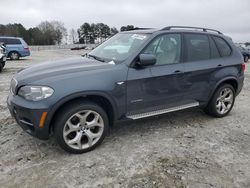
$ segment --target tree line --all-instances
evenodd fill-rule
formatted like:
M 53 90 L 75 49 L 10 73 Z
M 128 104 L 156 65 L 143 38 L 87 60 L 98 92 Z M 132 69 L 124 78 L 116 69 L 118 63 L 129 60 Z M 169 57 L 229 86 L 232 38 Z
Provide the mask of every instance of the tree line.
M 60 44 L 63 38 L 63 37 L 67 35 L 67 29 L 65 28 L 63 23 L 58 21 L 53 21 L 49 22 L 47 21 L 43 21 L 45 22 L 41 22 L 38 26 L 31 28 L 27 29 L 21 24 L 16 24 L 18 23 L 4 25 L 0 24 L 0 36 L 6 36 L 21 37 L 30 45 L 49 45 Z
M 0 23 L 0 36 L 7 36 L 20 37 L 24 39 L 29 45 L 52 45 L 66 43 L 71 43 L 75 44 L 78 43 L 82 44 L 89 43 L 100 43 L 115 34 L 119 32 L 116 27 L 111 27 L 106 24 L 102 23 L 89 23 L 85 22 L 76 30 L 72 29 L 68 32 L 63 23 L 59 21 L 42 21 L 38 26 L 26 29 L 22 24 L 18 23 L 4 25 Z M 138 28 L 133 25 L 128 25 L 124 26 L 121 26 L 119 30 L 121 31 L 126 31 L 136 29 Z M 246 42 L 245 45 L 250 47 L 250 42 Z
M 108 25 L 107 25 L 103 23 L 96 23 L 98 24 L 92 23 L 93 24 L 87 23 L 87 22 L 80 26 L 80 27 L 77 31 L 79 39 L 79 43 L 90 43 L 92 44 L 97 42 L 97 43 L 101 42 L 105 40 L 111 36 L 119 32 L 118 31 L 115 27 L 110 28 Z
M 42 21 L 38 26 L 26 29 L 22 24 L 18 23 L 4 25 L 0 23 L 0 36 L 7 36 L 20 37 L 24 39 L 29 45 L 52 45 L 66 43 L 70 39 L 71 43 L 78 43 L 82 44 L 87 43 L 98 43 L 102 42 L 113 35 L 119 32 L 116 27 L 111 27 L 106 24 L 102 23 L 89 23 L 85 22 L 76 30 L 72 29 L 68 32 L 63 23 L 59 21 Z M 124 31 L 131 30 L 135 28 L 133 25 L 129 25 L 120 27 L 120 31 Z

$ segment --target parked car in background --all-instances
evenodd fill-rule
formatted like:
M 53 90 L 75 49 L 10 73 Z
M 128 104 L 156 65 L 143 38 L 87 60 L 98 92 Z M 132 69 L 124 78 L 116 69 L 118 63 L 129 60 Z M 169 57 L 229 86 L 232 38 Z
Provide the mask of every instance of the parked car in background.
M 28 46 L 26 42 L 21 38 L 16 37 L 12 37 L 0 36 L 0 42 L 1 42 L 5 43 L 6 47 L 6 51 L 7 57 L 11 59 L 12 60 L 17 60 L 21 57 L 31 56 L 30 55 L 30 51 Z
M 0 43 L 0 72 L 1 72 L 5 65 L 6 59 L 6 49 L 3 43 Z
M 80 46 L 76 47 L 73 47 L 69 49 L 72 50 L 82 50 L 86 49 L 87 46 L 83 46 L 79 47 Z
M 247 49 L 243 47 L 240 46 L 238 47 L 244 58 L 244 61 L 247 62 L 248 62 L 248 61 L 250 57 L 250 51 Z
M 241 91 L 243 84 L 245 66 L 242 55 L 231 39 L 218 31 L 204 28 L 174 26 L 161 29 L 137 30 L 118 33 L 94 49 L 83 57 L 72 59 L 66 59 L 55 62 L 49 62 L 34 66 L 20 71 L 13 77 L 7 102 L 10 112 L 20 126 L 28 133 L 41 139 L 48 139 L 52 133 L 62 148 L 70 153 L 82 153 L 92 150 L 102 142 L 107 132 L 108 128 L 118 121 L 139 119 L 194 107 L 199 107 L 212 116 L 221 118 L 229 114 L 234 105 L 235 98 Z

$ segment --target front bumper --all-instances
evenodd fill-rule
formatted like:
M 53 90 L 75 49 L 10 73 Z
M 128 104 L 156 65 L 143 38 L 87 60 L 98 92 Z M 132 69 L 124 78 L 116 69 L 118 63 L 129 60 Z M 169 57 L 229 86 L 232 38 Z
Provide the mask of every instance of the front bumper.
M 48 108 L 44 108 L 36 107 L 36 106 L 34 102 L 30 102 L 18 96 L 14 96 L 10 93 L 7 100 L 7 105 L 10 112 L 12 116 L 16 121 L 22 128 L 24 130 L 29 134 L 43 140 L 45 140 L 49 138 L 49 124 L 46 123 L 46 121 L 40 129 L 39 125 L 40 119 L 43 113 L 44 112 L 48 112 Z

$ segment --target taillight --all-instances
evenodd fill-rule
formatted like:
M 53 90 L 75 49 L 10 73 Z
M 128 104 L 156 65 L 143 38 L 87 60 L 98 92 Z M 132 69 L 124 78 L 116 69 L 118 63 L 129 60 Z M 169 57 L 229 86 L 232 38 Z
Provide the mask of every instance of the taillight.
M 28 47 L 23 49 L 26 51 L 29 51 L 29 48 Z
M 244 72 L 246 69 L 246 64 L 244 63 L 242 63 L 242 71 Z

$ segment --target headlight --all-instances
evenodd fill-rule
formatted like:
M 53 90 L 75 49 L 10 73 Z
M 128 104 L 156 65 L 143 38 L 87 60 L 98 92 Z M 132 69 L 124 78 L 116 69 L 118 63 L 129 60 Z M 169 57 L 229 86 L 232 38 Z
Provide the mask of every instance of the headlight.
M 27 100 L 34 101 L 39 101 L 46 98 L 51 97 L 54 92 L 54 90 L 52 88 L 44 86 L 24 86 L 20 88 L 18 92 L 18 95 L 23 97 Z

